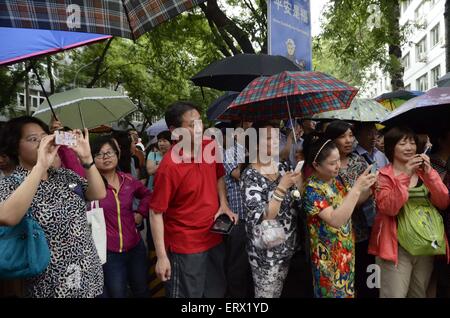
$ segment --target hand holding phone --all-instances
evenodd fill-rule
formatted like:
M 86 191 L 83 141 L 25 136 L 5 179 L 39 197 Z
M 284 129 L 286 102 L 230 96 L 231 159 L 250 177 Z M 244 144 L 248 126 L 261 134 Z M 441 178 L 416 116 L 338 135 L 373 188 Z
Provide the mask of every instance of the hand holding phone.
M 294 171 L 296 173 L 300 173 L 302 169 L 304 164 L 304 160 L 302 160 L 298 162 Z
M 56 130 L 55 133 L 55 144 L 58 145 L 72 146 L 76 146 L 77 142 L 75 134 L 74 134 L 71 132 L 62 131 Z
M 231 231 L 234 225 L 233 220 L 231 220 L 229 216 L 225 214 L 222 214 L 217 217 L 210 231 L 215 233 L 222 234 L 229 234 Z
M 427 153 L 431 150 L 431 146 L 429 145 L 427 145 L 424 150 L 423 153 L 424 154 L 429 154 Z

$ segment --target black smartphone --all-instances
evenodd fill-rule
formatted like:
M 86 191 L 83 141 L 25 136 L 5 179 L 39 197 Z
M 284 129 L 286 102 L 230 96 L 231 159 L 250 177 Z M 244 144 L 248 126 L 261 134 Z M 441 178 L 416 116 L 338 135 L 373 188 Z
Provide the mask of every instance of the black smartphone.
M 231 231 L 234 225 L 233 221 L 225 214 L 221 214 L 215 221 L 210 231 L 215 233 L 224 234 L 229 234 Z

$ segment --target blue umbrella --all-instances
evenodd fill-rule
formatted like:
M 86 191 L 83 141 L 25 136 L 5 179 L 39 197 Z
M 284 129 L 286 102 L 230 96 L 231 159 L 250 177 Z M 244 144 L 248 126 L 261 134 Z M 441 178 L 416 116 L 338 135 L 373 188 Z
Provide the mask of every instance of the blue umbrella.
M 109 35 L 95 34 L 76 32 L 56 31 L 32 29 L 10 28 L 0 27 L 0 37 L 2 44 L 0 47 L 0 65 L 16 63 L 27 59 L 44 55 L 53 54 L 66 50 L 111 38 Z
M 147 128 L 146 132 L 148 136 L 154 136 L 158 135 L 161 132 L 167 130 L 169 130 L 164 118 L 151 125 L 149 128 Z
M 209 107 L 207 111 L 207 118 L 210 120 L 217 120 L 218 117 L 225 112 L 228 107 L 234 100 L 239 94 L 239 92 L 238 92 L 229 91 L 224 94 L 215 100 Z
M 32 58 L 40 56 L 54 54 L 66 50 L 100 41 L 111 37 L 110 35 L 106 35 L 72 32 L 43 30 L 33 29 L 8 28 L 0 27 L 0 37 L 2 44 L 0 47 L 0 65 L 4 65 L 16 63 Z M 39 74 L 33 65 L 33 69 L 44 94 L 48 102 L 54 117 L 57 117 L 50 102 Z

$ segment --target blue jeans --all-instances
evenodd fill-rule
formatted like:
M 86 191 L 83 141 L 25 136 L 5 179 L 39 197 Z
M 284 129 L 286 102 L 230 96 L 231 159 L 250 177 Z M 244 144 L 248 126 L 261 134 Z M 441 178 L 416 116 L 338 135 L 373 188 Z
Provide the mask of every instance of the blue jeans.
M 136 247 L 126 252 L 121 253 L 107 252 L 107 262 L 103 265 L 104 277 L 104 291 L 102 298 L 127 298 L 127 287 L 130 286 L 133 296 L 137 298 L 142 298 L 149 297 L 149 293 L 147 283 L 147 272 L 148 268 L 147 251 L 142 240 L 141 240 Z

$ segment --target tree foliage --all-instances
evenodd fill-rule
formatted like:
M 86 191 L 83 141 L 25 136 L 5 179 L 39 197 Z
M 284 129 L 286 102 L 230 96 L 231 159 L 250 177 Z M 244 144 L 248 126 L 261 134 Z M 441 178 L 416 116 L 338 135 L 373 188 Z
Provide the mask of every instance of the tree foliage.
M 413 31 L 413 26 L 409 23 L 400 28 L 399 21 L 401 0 L 331 0 L 324 14 L 325 20 L 323 25 L 324 30 L 321 36 L 317 39 L 316 46 L 324 46 L 326 51 L 338 64 L 340 73 L 352 75 L 353 81 L 361 85 L 368 79 L 367 74 L 371 66 L 378 65 L 390 76 L 393 90 L 403 88 L 403 67 L 401 63 L 401 48 L 408 34 Z
M 126 39 L 116 38 L 88 46 L 68 51 L 65 53 L 43 58 L 39 72 L 42 78 L 47 78 L 56 92 L 73 88 L 74 86 L 85 87 L 104 87 L 112 89 L 123 88 L 146 118 L 146 124 L 163 115 L 165 108 L 176 100 L 190 100 L 205 108 L 222 93 L 211 89 L 195 87 L 190 80 L 192 76 L 212 62 L 227 56 L 245 52 L 257 52 L 266 50 L 266 2 L 262 0 L 257 1 L 249 0 L 242 1 L 230 0 L 209 0 L 189 13 L 185 13 L 172 20 L 166 22 L 141 37 L 135 42 Z M 9 87 L 18 88 L 18 84 L 23 81 L 24 77 L 18 79 L 19 72 L 12 69 L 1 68 L 0 77 L 7 85 L 2 88 Z M 3 90 L 0 91 L 3 106 L 12 103 L 16 93 L 11 89 L 8 96 L 3 97 Z M 229 12 L 239 12 L 239 14 L 234 14 Z

